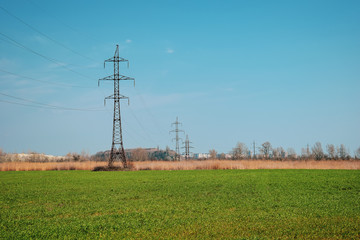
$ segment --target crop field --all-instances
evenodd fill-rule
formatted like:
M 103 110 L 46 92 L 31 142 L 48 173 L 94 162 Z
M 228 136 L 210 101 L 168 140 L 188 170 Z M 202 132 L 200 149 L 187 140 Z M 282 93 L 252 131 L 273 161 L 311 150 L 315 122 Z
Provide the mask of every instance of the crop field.
M 181 171 L 138 171 L 116 172 L 66 171 L 42 171 L 0 172 L 0 239 L 156 239 L 286 239 L 290 238 L 305 239 L 360 239 L 360 171 L 355 170 L 183 170 Z

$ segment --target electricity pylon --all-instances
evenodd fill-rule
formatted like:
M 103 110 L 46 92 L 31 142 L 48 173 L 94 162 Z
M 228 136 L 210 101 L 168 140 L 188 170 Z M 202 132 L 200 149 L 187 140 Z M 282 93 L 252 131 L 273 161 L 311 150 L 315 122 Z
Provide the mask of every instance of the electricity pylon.
M 114 74 L 98 80 L 98 87 L 101 80 L 107 80 L 114 81 L 114 94 L 104 98 L 104 106 L 107 99 L 113 99 L 114 101 L 113 129 L 112 144 L 109 161 L 108 162 L 108 166 L 109 168 L 113 167 L 114 161 L 118 160 L 122 162 L 123 168 L 127 168 L 127 161 L 123 145 L 122 132 L 121 122 L 120 107 L 120 99 L 127 99 L 129 105 L 129 98 L 125 96 L 120 94 L 120 81 L 125 80 L 133 80 L 135 85 L 135 79 L 133 78 L 127 77 L 119 74 L 119 62 L 127 62 L 129 67 L 129 63 L 126 59 L 119 57 L 119 47 L 120 46 L 116 45 L 116 50 L 114 56 L 104 61 L 104 69 L 106 62 L 114 62 Z
M 189 141 L 188 135 L 186 135 L 186 139 L 184 143 L 184 147 L 182 148 L 185 148 L 185 159 L 188 160 L 190 156 L 190 148 L 194 148 L 191 146 L 190 147 L 190 143 L 193 143 Z
M 255 141 L 253 141 L 253 159 L 256 159 L 256 154 L 255 145 Z
M 176 147 L 175 160 L 180 160 L 179 142 L 180 138 L 181 140 L 183 139 L 179 137 L 179 132 L 184 132 L 183 130 L 179 130 L 178 126 L 182 124 L 178 121 L 178 117 L 176 117 L 176 120 L 173 124 L 172 122 L 172 126 L 175 125 L 175 129 L 170 131 L 169 133 L 174 132 L 176 133 L 176 137 L 172 139 L 173 140 L 171 141 L 176 140 Z

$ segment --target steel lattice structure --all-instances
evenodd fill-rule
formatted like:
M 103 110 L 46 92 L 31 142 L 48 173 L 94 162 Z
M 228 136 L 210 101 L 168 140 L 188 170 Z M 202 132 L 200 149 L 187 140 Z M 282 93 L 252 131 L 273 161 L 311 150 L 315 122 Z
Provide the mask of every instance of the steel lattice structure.
M 184 131 L 179 129 L 178 126 L 182 124 L 178 121 L 178 117 L 177 117 L 175 122 L 171 124 L 173 125 L 171 126 L 175 125 L 175 129 L 170 131 L 169 133 L 174 132 L 176 133 L 176 137 L 171 140 L 176 140 L 176 147 L 175 160 L 180 160 L 180 153 L 179 146 L 179 142 L 180 138 L 181 140 L 183 139 L 179 137 L 179 132 L 184 132 Z
M 119 47 L 120 46 L 116 45 L 116 50 L 114 56 L 104 61 L 104 69 L 106 62 L 114 62 L 114 74 L 98 80 L 98 86 L 101 80 L 107 80 L 114 81 L 114 94 L 104 98 L 104 105 L 108 99 L 113 99 L 114 101 L 113 127 L 112 145 L 109 159 L 108 164 L 109 167 L 113 167 L 114 162 L 118 160 L 122 162 L 124 168 L 128 167 L 125 153 L 123 145 L 120 108 L 120 99 L 127 99 L 129 105 L 129 98 L 125 96 L 120 94 L 120 81 L 125 80 L 133 80 L 135 86 L 135 79 L 121 75 L 120 76 L 119 69 L 120 62 L 125 62 L 129 63 L 127 59 L 119 57 Z
M 184 151 L 185 157 L 186 160 L 190 159 L 190 155 L 191 151 L 190 153 L 190 148 L 194 148 L 191 146 L 190 147 L 190 143 L 191 143 L 193 142 L 189 141 L 188 135 L 186 135 L 186 139 L 184 143 L 184 147 L 182 148 L 185 148 L 185 153 Z

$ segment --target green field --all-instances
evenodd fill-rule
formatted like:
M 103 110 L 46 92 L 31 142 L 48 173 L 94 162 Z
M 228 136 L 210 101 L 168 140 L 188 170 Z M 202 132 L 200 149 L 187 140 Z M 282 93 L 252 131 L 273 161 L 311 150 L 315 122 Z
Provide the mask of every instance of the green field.
M 61 171 L 0 172 L 0 239 L 51 239 L 55 238 L 66 239 L 139 239 L 200 239 L 266 239 L 270 238 L 331 239 L 360 239 L 360 171 L 344 170 L 194 170 L 192 171 L 152 171 L 118 172 Z

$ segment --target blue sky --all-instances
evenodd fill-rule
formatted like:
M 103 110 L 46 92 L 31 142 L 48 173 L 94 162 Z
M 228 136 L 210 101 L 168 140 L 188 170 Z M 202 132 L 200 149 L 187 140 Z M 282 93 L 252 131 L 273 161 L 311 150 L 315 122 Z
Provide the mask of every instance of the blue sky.
M 111 148 L 113 104 L 102 105 L 104 97 L 112 94 L 112 83 L 104 82 L 97 86 L 98 79 L 112 74 L 112 65 L 103 68 L 103 61 L 113 56 L 116 44 L 120 45 L 120 55 L 130 61 L 130 69 L 121 64 L 121 74 L 136 78 L 136 88 L 129 82 L 121 82 L 121 93 L 130 97 L 130 107 L 125 101 L 121 104 L 125 148 L 146 147 L 174 148 L 169 131 L 177 116 L 193 144 L 195 152 L 207 152 L 213 148 L 220 152 L 230 152 L 238 141 L 249 145 L 254 141 L 259 144 L 269 140 L 274 147 L 294 148 L 298 154 L 302 148 L 320 141 L 325 151 L 326 144 L 346 144 L 351 154 L 360 146 L 360 1 L 69 1 L 13 1 L 5 0 L 0 2 L 0 110 L 0 147 L 7 152 L 21 152 L 34 151 L 57 155 L 85 151 L 91 154 Z M 64 107 L 53 109 L 48 105 Z M 35 55 L 31 50 L 44 56 Z M 88 109 L 96 111 L 82 111 Z

